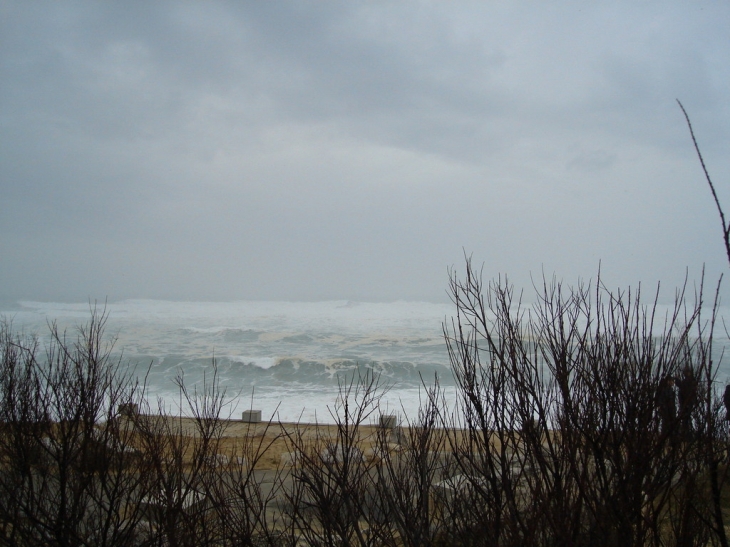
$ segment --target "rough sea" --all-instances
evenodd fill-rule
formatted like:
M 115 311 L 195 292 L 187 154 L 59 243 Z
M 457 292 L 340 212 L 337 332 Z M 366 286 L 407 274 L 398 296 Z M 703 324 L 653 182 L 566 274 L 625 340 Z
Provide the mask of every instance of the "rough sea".
M 455 390 L 441 326 L 455 315 L 454 305 L 417 302 L 372 303 L 333 301 L 308 303 L 286 302 L 180 302 L 149 300 L 127 300 L 105 304 L 107 338 L 114 341 L 114 353 L 134 367 L 140 378 L 146 377 L 147 397 L 153 410 L 162 402 L 168 411 L 181 411 L 179 392 L 173 380 L 182 373 L 187 386 L 201 386 L 203 378 L 210 379 L 216 368 L 218 379 L 229 403 L 224 412 L 235 418 L 248 408 L 261 410 L 264 420 L 331 422 L 342 384 L 348 382 L 355 374 L 373 370 L 379 377 L 382 411 L 414 419 L 425 396 L 424 384 L 432 385 L 437 375 L 448 402 L 455 399 Z M 42 345 L 48 338 L 48 322 L 54 321 L 71 335 L 90 318 L 90 303 L 56 303 L 24 301 L 0 309 L 0 316 L 11 321 L 14 331 L 38 335 Z M 721 363 L 717 381 L 724 383 L 729 376 L 728 358 L 720 359 L 727 340 L 723 333 L 716 345 L 715 359 Z M 730 308 L 722 308 L 720 315 L 730 318 Z
M 310 303 L 274 302 L 179 302 L 148 300 L 127 300 L 106 304 L 106 333 L 123 360 L 136 366 L 137 374 L 146 378 L 148 400 L 154 409 L 160 397 L 173 412 L 179 408 L 180 396 L 173 379 L 182 372 L 187 386 L 200 386 L 204 375 L 211 380 L 215 366 L 220 386 L 224 388 L 234 417 L 249 408 L 261 410 L 264 419 L 330 422 L 341 384 L 370 369 L 379 375 L 383 395 L 380 405 L 391 413 L 416 415 L 423 381 L 432 384 L 436 373 L 446 386 L 453 385 L 441 324 L 453 313 L 452 305 L 405 302 L 383 304 L 330 301 Z M 47 321 L 53 321 L 70 333 L 90 318 L 90 304 L 21 302 L 14 310 L 0 311 L 0 315 L 12 320 L 14 330 L 37 334 L 43 343 L 48 334 Z

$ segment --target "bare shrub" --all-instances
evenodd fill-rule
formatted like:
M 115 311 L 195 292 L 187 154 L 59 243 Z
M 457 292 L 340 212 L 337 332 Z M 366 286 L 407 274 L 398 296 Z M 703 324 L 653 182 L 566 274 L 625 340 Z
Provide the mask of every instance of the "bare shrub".
M 369 372 L 340 383 L 340 395 L 330 413 L 336 424 L 332 434 L 327 426 L 300 424 L 286 436 L 291 451 L 299 455 L 291 472 L 292 482 L 287 492 L 291 522 L 296 535 L 305 540 L 307 545 L 319 546 L 352 545 L 367 546 L 392 544 L 388 512 L 376 490 L 375 461 L 366 459 L 362 449 L 364 440 L 361 430 L 378 408 L 378 402 L 383 392 L 377 376 Z
M 420 413 L 401 424 L 378 423 L 380 399 L 387 389 L 370 371 L 343 381 L 329 417 L 335 424 L 278 424 L 293 457 L 293 467 L 263 471 L 257 467 L 277 438 L 248 423 L 249 432 L 234 441 L 227 435 L 229 400 L 214 367 L 199 386 L 188 386 L 182 374 L 175 380 L 181 397 L 177 416 L 159 402 L 152 412 L 131 369 L 111 357 L 111 346 L 102 340 L 106 315 L 92 312 L 91 322 L 72 339 L 51 325 L 51 339 L 43 348 L 36 338 L 15 335 L 7 322 L 0 329 L 0 544 L 11 545 L 288 546 L 601 545 L 726 545 L 723 503 L 727 496 L 728 420 L 714 383 L 717 368 L 712 351 L 715 316 L 702 317 L 702 286 L 689 307 L 681 290 L 667 315 L 659 315 L 655 297 L 645 306 L 639 292 L 610 292 L 602 285 L 567 288 L 553 280 L 538 286 L 536 304 L 525 306 L 505 279 L 485 285 L 468 260 L 465 279 L 450 277 L 456 315 L 444 331 L 458 398 L 450 409 L 438 380 L 425 388 Z
M 542 283 L 535 306 L 525 307 L 505 280 L 484 286 L 468 260 L 465 280 L 452 276 L 451 289 L 458 315 L 446 333 L 449 352 L 460 395 L 460 405 L 448 432 L 460 475 L 468 481 L 470 499 L 464 504 L 451 504 L 453 540 L 465 544 L 663 545 L 683 543 L 686 537 L 723 539 L 724 531 L 708 517 L 708 479 L 717 465 L 718 407 L 710 356 L 713 321 L 706 325 L 699 320 L 701 293 L 694 308 L 685 309 L 683 293 L 677 295 L 675 308 L 665 317 L 657 317 L 656 301 L 642 306 L 640 293 L 611 293 L 598 282 L 595 291 L 583 286 L 567 290 L 558 282 Z M 658 396 L 667 377 L 694 378 L 691 393 L 686 391 L 679 414 L 669 419 Z M 684 515 L 684 525 L 677 527 L 677 514 Z M 669 386 L 673 406 L 676 392 Z
M 133 445 L 129 428 L 116 411 L 120 405 L 138 403 L 140 391 L 129 370 L 111 357 L 112 346 L 103 340 L 106 315 L 93 309 L 89 323 L 72 339 L 51 323 L 49 342 L 42 349 L 37 339 L 14 334 L 10 323 L 4 322 L 0 327 L 0 483 L 0 543 L 11 545 L 129 545 L 133 543 L 135 528 L 141 517 L 134 509 L 139 496 L 140 476 L 129 469 L 136 465 L 138 455 Z
M 433 545 L 443 524 L 437 506 L 438 493 L 433 490 L 438 481 L 449 475 L 451 455 L 445 444 L 445 431 L 441 426 L 441 392 L 437 378 L 431 387 L 424 387 L 425 399 L 422 403 L 417 417 L 412 421 L 407 421 L 404 430 L 397 434 L 398 444 L 393 445 L 392 432 L 385 428 L 378 429 L 376 448 L 379 459 L 376 469 L 377 491 L 380 506 L 387 512 L 389 526 L 399 538 L 399 545 L 414 546 Z
M 270 420 L 260 433 L 256 434 L 256 424 L 247 423 L 245 434 L 233 443 L 230 454 L 215 454 L 212 466 L 204 477 L 203 487 L 211 503 L 215 524 L 219 537 L 218 543 L 222 545 L 271 546 L 286 545 L 293 542 L 287 540 L 290 534 L 281 509 L 283 499 L 282 486 L 284 480 L 283 467 L 264 471 L 257 470 L 259 463 L 279 437 L 274 436 L 267 438 L 267 433 L 273 427 Z
M 148 544 L 171 546 L 230 545 L 281 545 L 282 533 L 281 517 L 277 517 L 274 507 L 281 481 L 281 470 L 264 474 L 256 472 L 256 466 L 274 441 L 264 441 L 264 434 L 257 439 L 251 431 L 222 450 L 230 417 L 225 411 L 230 402 L 219 382 L 215 360 L 212 361 L 212 379 L 205 376 L 202 385 L 191 390 L 180 373 L 175 380 L 181 398 L 180 411 L 186 410 L 188 417 L 172 416 L 160 400 L 156 414 L 147 413 L 136 417 L 134 427 L 145 459 L 146 495 L 142 502 L 150 524 L 141 538 Z
M 35 337 L 16 335 L 7 321 L 0 328 L 0 544 L 72 546 L 177 545 L 276 544 L 272 531 L 277 521 L 266 521 L 266 512 L 272 493 L 262 494 L 261 479 L 254 472 L 254 467 L 268 447 L 250 436 L 239 440 L 230 458 L 219 453 L 228 417 L 222 414 L 227 402 L 214 369 L 213 378 L 191 391 L 180 374 L 176 382 L 190 418 L 171 416 L 161 402 L 153 415 L 131 368 L 111 357 L 112 344 L 104 341 L 105 314 L 92 310 L 91 319 L 72 339 L 51 323 L 49 343 L 43 348 Z

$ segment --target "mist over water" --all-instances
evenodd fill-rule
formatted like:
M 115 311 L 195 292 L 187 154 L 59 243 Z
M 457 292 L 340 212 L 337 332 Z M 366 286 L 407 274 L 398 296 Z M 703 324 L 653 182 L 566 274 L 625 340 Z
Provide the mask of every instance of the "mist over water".
M 309 302 L 179 302 L 148 300 L 128 300 L 106 304 L 106 335 L 114 344 L 114 354 L 135 366 L 138 376 L 146 377 L 147 397 L 153 410 L 157 409 L 159 400 L 169 412 L 181 411 L 179 393 L 173 380 L 181 373 L 187 385 L 200 388 L 204 379 L 212 380 L 214 368 L 231 404 L 226 409 L 234 418 L 247 408 L 261 409 L 266 420 L 331 422 L 341 383 L 348 382 L 356 373 L 375 372 L 384 388 L 381 406 L 388 411 L 414 419 L 425 396 L 424 383 L 429 386 L 438 378 L 448 403 L 454 404 L 456 394 L 443 335 L 443 323 L 449 324 L 455 312 L 454 305 L 419 302 L 367 303 L 341 301 Z M 0 312 L 18 332 L 38 335 L 42 346 L 48 339 L 47 323 L 53 321 L 71 334 L 90 317 L 90 304 L 34 302 L 21 302 Z M 715 361 L 720 363 L 718 381 L 724 383 L 730 375 L 727 359 L 720 360 L 727 341 L 723 333 L 715 347 Z M 730 308 L 722 308 L 720 315 L 730 317 Z M 660 307 L 656 316 L 660 317 L 670 309 Z

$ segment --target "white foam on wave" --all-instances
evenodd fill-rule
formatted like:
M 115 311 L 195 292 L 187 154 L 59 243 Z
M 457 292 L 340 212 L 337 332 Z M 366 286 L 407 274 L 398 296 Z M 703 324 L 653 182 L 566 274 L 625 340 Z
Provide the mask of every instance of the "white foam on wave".
M 270 369 L 280 362 L 280 359 L 275 357 L 256 357 L 236 355 L 226 355 L 225 357 L 232 362 L 241 364 L 254 366 L 264 370 Z

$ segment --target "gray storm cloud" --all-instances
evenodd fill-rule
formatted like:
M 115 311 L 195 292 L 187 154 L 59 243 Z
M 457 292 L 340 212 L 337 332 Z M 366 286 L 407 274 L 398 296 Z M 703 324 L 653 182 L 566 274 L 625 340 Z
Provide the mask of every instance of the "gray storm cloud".
M 59 299 L 99 298 L 439 300 L 445 298 L 448 266 L 462 264 L 464 250 L 484 265 L 485 277 L 506 273 L 520 287 L 545 273 L 570 281 L 595 277 L 599 265 L 609 285 L 677 283 L 698 280 L 704 263 L 712 280 L 726 268 L 719 226 L 675 98 L 681 98 L 691 115 L 709 166 L 730 208 L 728 145 L 730 141 L 730 7 L 713 3 L 617 3 L 601 6 L 575 2 L 512 5 L 405 3 L 212 2 L 208 3 L 0 3 L 0 298 Z

